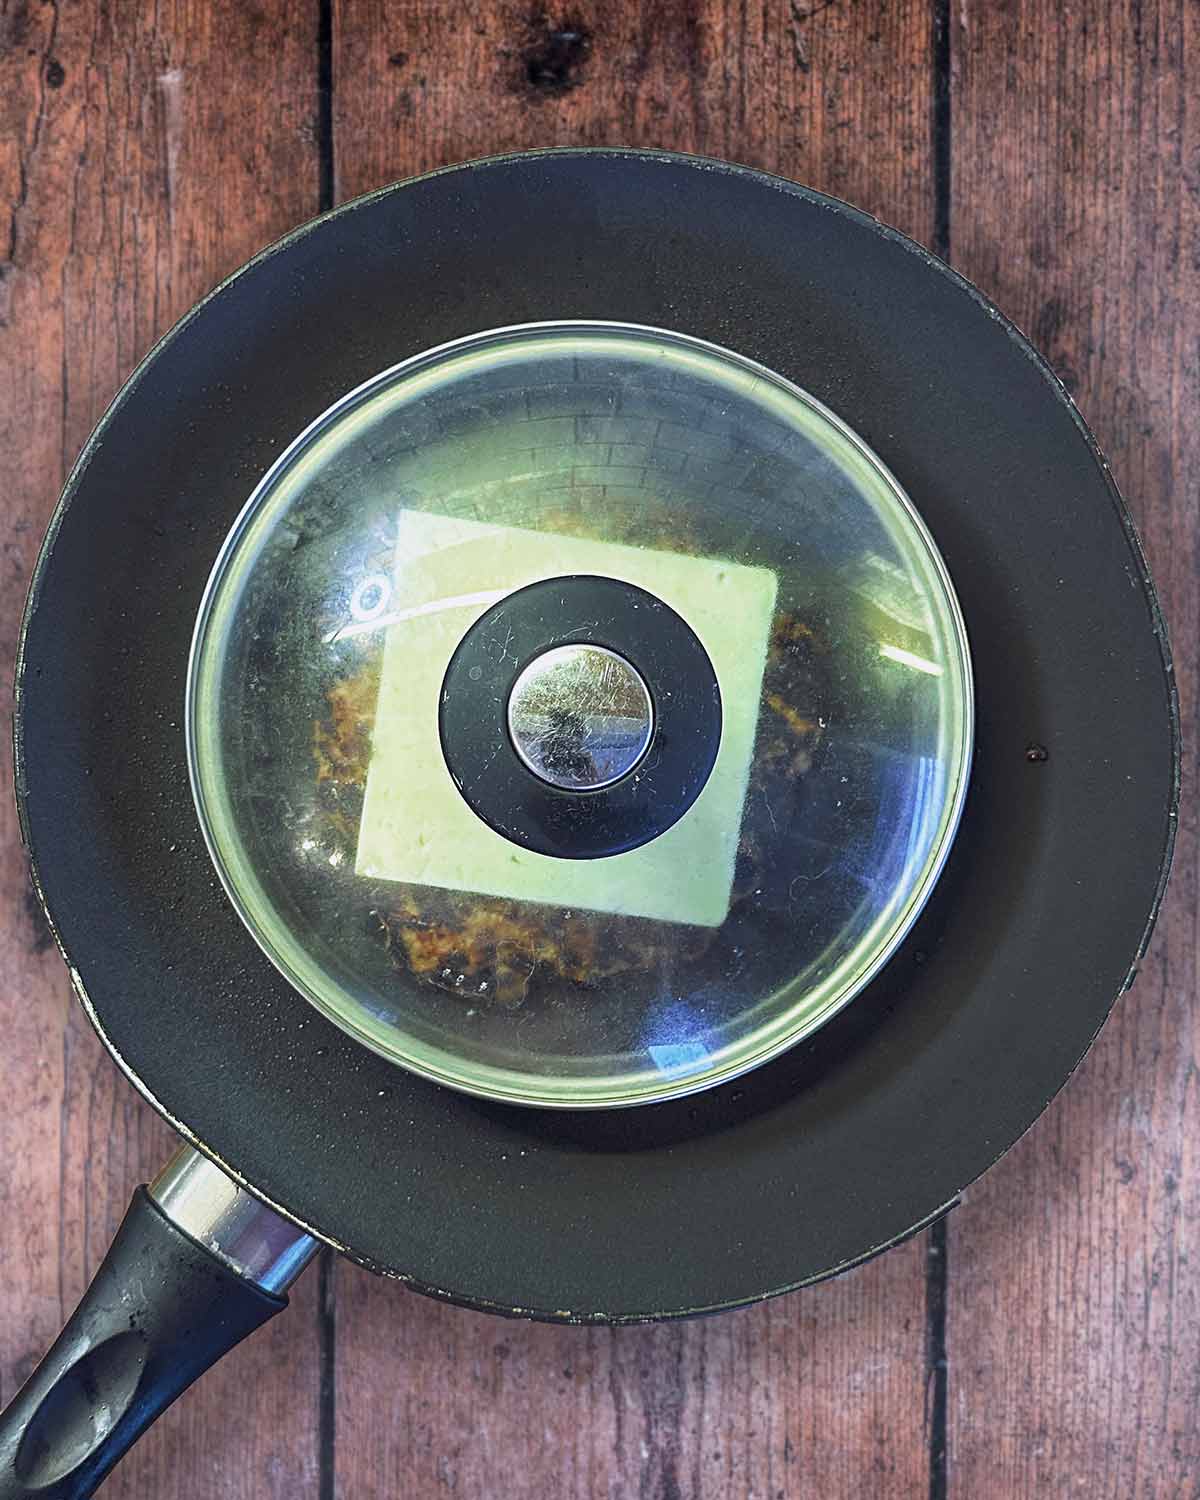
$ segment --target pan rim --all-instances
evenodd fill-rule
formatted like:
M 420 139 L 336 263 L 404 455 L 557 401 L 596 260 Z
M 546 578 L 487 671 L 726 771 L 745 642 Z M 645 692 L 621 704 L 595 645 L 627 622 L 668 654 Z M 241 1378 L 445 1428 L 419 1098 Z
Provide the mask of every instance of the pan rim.
M 30 857 L 38 898 L 65 962 L 76 976 L 39 878 L 37 853 L 29 819 L 23 707 L 28 629 L 41 601 L 49 558 L 64 518 L 77 495 L 83 475 L 111 423 L 136 392 L 149 367 L 214 298 L 261 263 L 305 237 L 319 225 L 412 184 L 449 173 L 548 156 L 637 158 L 719 172 L 766 184 L 831 212 L 844 213 L 917 257 L 971 297 L 1005 332 L 1068 412 L 1103 480 L 1137 570 L 1136 584 L 1147 609 L 1157 643 L 1170 729 L 1171 783 L 1161 846 L 1156 852 L 1159 876 L 1138 947 L 1122 986 L 1105 1006 L 1096 1032 L 1120 994 L 1128 988 L 1148 944 L 1161 905 L 1176 839 L 1181 773 L 1180 709 L 1165 620 L 1136 526 L 1095 439 L 1066 388 L 1020 330 L 967 279 L 909 237 L 834 197 L 757 169 L 669 151 L 568 147 L 536 152 L 512 152 L 440 168 L 363 195 L 289 231 L 219 283 L 154 344 L 121 387 L 81 451 L 68 476 L 35 564 L 20 628 L 14 688 L 14 779 L 22 841 Z M 222 1158 L 159 1101 L 105 1033 L 83 993 L 81 981 L 75 985 L 91 1021 L 115 1061 L 145 1099 L 201 1151 L 220 1163 Z M 642 1318 L 579 1316 L 553 1309 L 501 1308 L 484 1299 L 453 1295 L 414 1276 L 410 1283 L 427 1293 L 491 1311 L 505 1311 L 557 1321 L 641 1322 Z M 311 1230 L 362 1265 L 400 1280 L 408 1279 L 341 1245 L 321 1230 Z M 1039 1116 L 1041 1109 L 979 1169 L 981 1173 L 1009 1150 Z M 1082 1060 L 1095 1037 L 1095 1031 L 1049 1098 L 1054 1098 Z M 768 1297 L 823 1278 L 819 1276 L 783 1284 L 761 1294 Z M 760 1297 L 740 1297 L 712 1304 L 707 1310 L 743 1305 Z M 229 1173 L 262 1199 L 267 1196 L 223 1162 Z M 304 1227 L 301 1217 L 276 1204 L 282 1214 Z M 876 1247 L 880 1250 L 906 1236 L 902 1234 Z M 922 1228 L 929 1217 L 905 1233 Z M 669 1311 L 644 1316 L 673 1316 Z

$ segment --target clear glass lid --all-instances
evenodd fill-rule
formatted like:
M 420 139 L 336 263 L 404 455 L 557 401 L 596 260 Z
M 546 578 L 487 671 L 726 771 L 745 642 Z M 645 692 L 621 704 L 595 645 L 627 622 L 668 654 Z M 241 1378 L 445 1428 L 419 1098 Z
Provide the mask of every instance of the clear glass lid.
M 532 1104 L 573 1107 L 640 1103 L 710 1086 L 774 1055 L 828 1019 L 878 971 L 916 917 L 945 859 L 964 798 L 971 749 L 972 691 L 965 631 L 946 571 L 916 510 L 872 452 L 829 410 L 761 366 L 688 336 L 618 324 L 551 323 L 486 332 L 410 359 L 347 395 L 292 443 L 256 488 L 216 561 L 197 624 L 188 689 L 187 738 L 196 805 L 219 875 L 248 929 L 293 985 L 347 1032 L 406 1068 L 473 1093 Z

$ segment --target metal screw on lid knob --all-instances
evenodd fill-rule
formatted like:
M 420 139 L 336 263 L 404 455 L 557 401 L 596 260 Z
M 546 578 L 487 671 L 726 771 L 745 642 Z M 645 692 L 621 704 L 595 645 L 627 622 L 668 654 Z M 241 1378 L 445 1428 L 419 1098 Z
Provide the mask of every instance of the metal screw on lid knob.
M 650 744 L 654 729 L 654 707 L 644 680 L 628 660 L 607 648 L 586 643 L 555 647 L 534 658 L 518 676 L 509 696 L 507 719 L 513 746 L 525 765 L 542 780 L 562 790 L 582 792 L 605 789 L 635 769 Z

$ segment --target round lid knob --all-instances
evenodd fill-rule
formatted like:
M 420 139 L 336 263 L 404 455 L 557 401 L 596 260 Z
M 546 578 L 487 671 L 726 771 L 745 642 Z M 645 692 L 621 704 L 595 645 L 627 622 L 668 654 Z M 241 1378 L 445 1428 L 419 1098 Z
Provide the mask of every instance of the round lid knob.
M 654 709 L 646 684 L 631 663 L 611 649 L 589 644 L 571 644 L 549 649 L 529 662 L 512 686 L 507 711 L 509 734 L 519 757 L 533 773 L 551 785 L 569 791 L 597 790 L 611 785 L 633 770 L 649 747 L 654 727 Z
M 686 621 L 661 599 L 636 585 L 608 576 L 577 574 L 549 577 L 509 593 L 476 619 L 459 641 L 443 677 L 439 706 L 440 747 L 452 780 L 469 807 L 495 832 L 527 849 L 562 859 L 597 859 L 631 851 L 655 839 L 681 819 L 707 784 L 721 743 L 723 714 L 719 684 L 706 649 Z

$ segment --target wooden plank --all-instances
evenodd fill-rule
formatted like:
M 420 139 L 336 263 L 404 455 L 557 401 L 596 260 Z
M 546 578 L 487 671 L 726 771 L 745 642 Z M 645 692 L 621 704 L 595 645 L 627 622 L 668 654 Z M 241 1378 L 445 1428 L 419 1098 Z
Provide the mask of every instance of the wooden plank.
M 153 339 L 223 274 L 317 207 L 315 18 L 282 6 L 265 13 L 234 3 L 203 5 L 82 2 L 74 6 L 16 4 L 0 13 L 0 520 L 0 690 L 7 706 L 20 610 L 35 552 L 67 467 L 102 409 Z M 53 1336 L 107 1245 L 135 1183 L 151 1175 L 171 1148 L 170 1134 L 117 1074 L 70 996 L 66 974 L 30 899 L 13 806 L 8 751 L 0 762 L 0 1072 L 5 1102 L 0 1121 L 0 1402 L 8 1400 Z M 165 1418 L 105 1486 L 105 1496 L 260 1497 L 316 1494 L 317 1324 L 315 1283 L 300 1290 L 294 1310 L 240 1349 Z
M 1185 809 L 1167 903 L 1143 971 L 1066 1093 L 951 1220 L 949 1235 L 950 1493 L 968 1500 L 1071 1493 L 1097 1497 L 1183 1496 L 1200 1490 L 1200 1309 L 1191 1248 L 1200 1224 L 1196 1107 L 1197 842 L 1194 792 Z M 1200 108 L 1185 65 L 1200 51 L 1200 11 L 1186 0 L 1100 0 L 1061 9 L 1027 0 L 1003 6 L 968 0 L 953 7 L 952 259 L 1032 335 L 1076 395 L 1139 522 L 1173 633 L 1188 755 L 1184 787 L 1195 787 L 1199 579 L 1197 505 L 1200 489 L 1200 364 L 1197 359 Z
M 334 132 L 336 193 L 341 200 L 398 178 L 456 161 L 508 150 L 571 144 L 659 147 L 714 155 L 781 172 L 843 197 L 927 243 L 932 233 L 931 20 L 926 0 L 840 4 L 824 0 L 767 0 L 750 8 L 738 0 L 629 0 L 614 4 L 520 5 L 495 0 L 466 11 L 431 0 L 334 0 Z
M 337 1494 L 361 1500 L 458 1494 L 588 1500 L 596 1496 L 815 1496 L 918 1495 L 928 1489 L 928 1456 L 923 1429 L 924 1241 L 916 1241 L 833 1283 L 750 1309 L 685 1323 L 616 1329 L 563 1328 L 506 1321 L 428 1301 L 340 1262 L 337 1289 Z
M 336 1493 L 361 1500 L 457 1493 L 539 1497 L 625 1496 L 919 1494 L 928 1488 L 928 1441 L 924 1426 L 925 1346 L 924 1240 L 838 1282 L 755 1309 L 686 1325 L 606 1331 L 549 1328 L 507 1323 L 423 1300 L 341 1264 L 336 1269 Z M 427 0 L 334 0 L 333 115 L 336 192 L 341 199 L 415 172 L 499 150 L 566 143 L 649 145 L 721 155 L 775 170 L 848 198 L 923 240 L 932 237 L 931 20 L 925 4 L 837 6 L 769 0 L 762 6 L 646 0 L 542 8 L 493 3 L 465 13 Z

